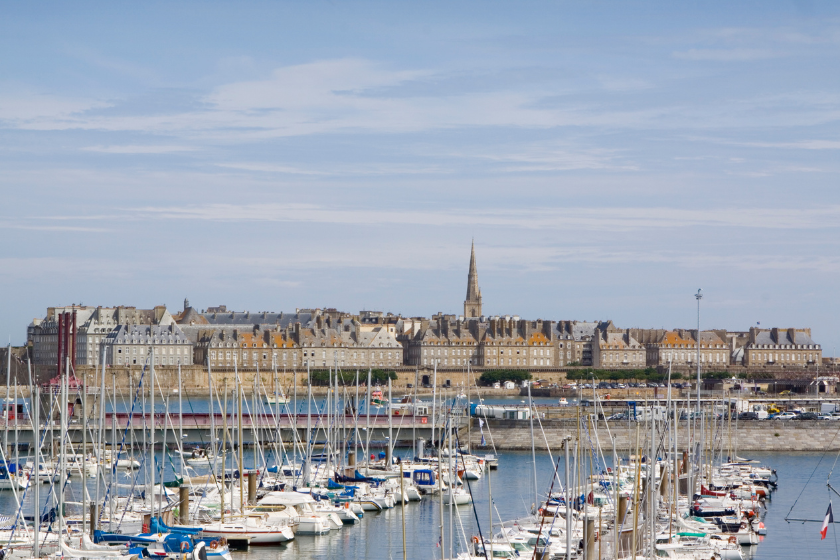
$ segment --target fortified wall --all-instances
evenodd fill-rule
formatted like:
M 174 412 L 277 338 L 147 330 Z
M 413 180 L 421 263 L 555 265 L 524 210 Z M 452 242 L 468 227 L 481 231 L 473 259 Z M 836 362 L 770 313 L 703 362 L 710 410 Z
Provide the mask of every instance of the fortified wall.
M 715 434 L 715 448 L 720 449 L 722 445 L 725 453 L 742 456 L 747 452 L 840 451 L 840 422 L 820 420 L 814 421 L 786 421 L 760 420 L 756 421 L 738 421 L 737 430 L 733 422 L 732 431 L 725 430 L 721 435 Z M 606 457 L 612 453 L 612 436 L 619 454 L 625 455 L 637 445 L 637 423 L 611 422 L 608 429 L 603 421 L 597 422 L 595 430 L 589 422 L 589 430 L 578 430 L 578 423 L 574 420 L 551 420 L 539 422 L 534 419 L 534 441 L 536 449 L 545 450 L 548 444 L 553 452 L 560 452 L 565 437 L 572 437 L 572 446 L 579 436 L 584 450 L 599 446 Z M 530 420 L 486 420 L 483 429 L 487 446 L 481 446 L 482 431 L 475 418 L 469 434 L 472 449 L 492 450 L 494 445 L 498 450 L 531 450 Z M 638 434 L 643 454 L 650 447 L 650 425 L 645 422 L 638 422 Z M 690 423 L 683 421 L 678 428 L 678 441 L 680 450 L 684 449 Z

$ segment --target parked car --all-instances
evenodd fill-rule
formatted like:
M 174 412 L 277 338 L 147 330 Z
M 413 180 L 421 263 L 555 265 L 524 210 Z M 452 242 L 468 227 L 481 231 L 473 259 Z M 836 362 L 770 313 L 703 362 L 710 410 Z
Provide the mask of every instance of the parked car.
M 758 420 L 759 418 L 757 413 L 755 412 L 742 412 L 744 413 L 740 413 L 737 417 L 738 420 Z
M 608 421 L 623 420 L 629 419 L 628 418 L 628 414 L 624 412 L 620 413 L 614 414 L 607 418 Z
M 804 412 L 793 417 L 792 420 L 818 420 L 819 416 L 815 413 L 811 412 Z
M 773 420 L 789 420 L 794 418 L 798 416 L 795 413 L 791 412 L 782 412 L 772 417 Z

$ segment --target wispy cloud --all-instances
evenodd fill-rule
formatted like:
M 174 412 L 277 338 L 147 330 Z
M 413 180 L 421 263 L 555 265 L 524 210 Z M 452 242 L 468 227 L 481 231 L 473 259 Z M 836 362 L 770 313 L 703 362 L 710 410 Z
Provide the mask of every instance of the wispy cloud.
M 729 208 L 692 209 L 663 207 L 633 208 L 599 208 L 575 207 L 471 210 L 462 208 L 457 212 L 439 212 L 377 208 L 330 207 L 313 204 L 268 204 L 240 205 L 222 204 L 181 207 L 143 207 L 132 212 L 139 219 L 222 221 L 312 222 L 355 225 L 390 224 L 437 226 L 489 226 L 514 228 L 558 230 L 582 228 L 603 231 L 623 231 L 645 229 L 700 227 L 755 228 L 760 229 L 840 229 L 840 205 L 803 209 Z M 121 215 L 132 210 L 126 208 Z
M 676 51 L 672 53 L 673 58 L 698 61 L 735 62 L 750 61 L 773 58 L 781 55 L 773 50 L 766 49 L 748 48 L 714 49 L 712 48 L 695 48 L 682 51 Z
M 22 223 L 0 222 L 0 228 L 20 230 L 39 231 L 67 232 L 86 233 L 102 233 L 110 231 L 110 228 L 69 225 L 63 225 L 51 223 L 34 223 L 31 221 L 28 223 Z
M 384 175 L 407 175 L 448 173 L 452 171 L 440 165 L 429 165 L 386 163 L 367 163 L 361 162 L 350 165 L 338 165 L 326 163 L 320 165 L 317 169 L 307 168 L 300 166 L 253 162 L 228 162 L 215 164 L 219 167 L 223 168 L 274 174 L 282 174 L 338 177 Z
M 196 151 L 195 147 L 179 145 L 98 145 L 96 146 L 90 146 L 81 148 L 80 150 L 100 153 L 119 154 L 163 154 L 183 152 Z

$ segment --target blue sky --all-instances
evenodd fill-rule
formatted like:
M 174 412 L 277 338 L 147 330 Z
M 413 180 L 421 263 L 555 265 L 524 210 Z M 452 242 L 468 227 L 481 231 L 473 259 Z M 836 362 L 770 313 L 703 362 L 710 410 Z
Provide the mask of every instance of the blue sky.
M 0 275 L 4 304 L 0 332 L 20 344 L 28 322 L 51 306 L 71 303 L 179 307 L 185 295 L 199 308 L 220 304 L 251 311 L 320 307 L 377 309 L 415 315 L 460 311 L 464 299 L 470 239 L 475 238 L 485 313 L 552 319 L 613 319 L 619 327 L 692 327 L 696 320 L 693 293 L 703 287 L 703 327 L 738 329 L 761 326 L 810 326 L 830 355 L 840 338 L 836 328 L 840 214 L 840 8 L 836 2 L 478 2 L 402 3 L 386 2 L 6 3 L 0 23 L 0 176 L 2 192 Z

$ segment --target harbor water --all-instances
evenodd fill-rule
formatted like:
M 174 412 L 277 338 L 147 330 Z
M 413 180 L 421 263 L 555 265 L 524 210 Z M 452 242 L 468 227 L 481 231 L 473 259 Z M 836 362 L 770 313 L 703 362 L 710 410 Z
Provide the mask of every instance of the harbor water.
M 825 540 L 820 540 L 819 529 L 832 495 L 826 485 L 827 474 L 836 466 L 835 479 L 840 476 L 835 454 L 800 453 L 796 454 L 764 453 L 749 456 L 778 471 L 779 487 L 769 502 L 765 518 L 768 533 L 760 546 L 743 550 L 757 560 L 836 557 L 840 544 L 840 535 L 832 526 Z M 404 514 L 407 557 L 421 560 L 441 558 L 439 503 L 428 496 L 421 502 L 409 503 L 404 511 L 399 507 L 378 513 L 367 513 L 361 523 L 318 537 L 300 536 L 283 547 L 253 547 L 249 550 L 232 552 L 235 560 L 256 560 L 306 558 L 339 560 L 365 558 L 373 560 L 390 560 L 402 557 L 402 527 Z M 494 523 L 528 515 L 535 500 L 531 454 L 526 452 L 501 452 L 498 471 L 491 471 Z M 454 507 L 455 553 L 464 551 L 468 540 L 480 530 L 486 533 L 491 513 L 488 501 L 488 477 L 470 483 L 475 501 L 473 505 Z M 539 496 L 543 497 L 549 489 L 560 450 L 556 450 L 553 464 L 546 453 L 537 453 L 537 479 Z M 17 509 L 12 491 L 0 492 L 0 514 L 14 516 Z M 163 460 L 165 480 L 172 480 L 180 467 L 178 457 L 166 458 L 158 453 L 158 464 Z M 73 478 L 67 501 L 81 501 L 79 478 Z M 445 539 L 448 557 L 449 527 L 449 506 L 444 506 Z M 790 517 L 816 521 L 787 523 L 784 519 L 793 506 Z M 32 506 L 27 495 L 23 508 L 26 515 L 30 515 Z M 246 452 L 245 467 L 252 465 L 253 456 Z M 562 461 L 558 473 L 562 481 L 564 475 Z M 42 485 L 42 497 L 46 494 L 47 485 Z M 89 483 L 90 493 L 94 494 L 93 483 Z

